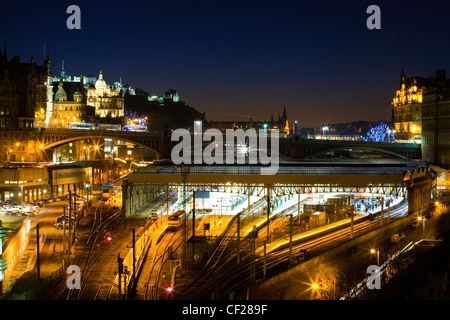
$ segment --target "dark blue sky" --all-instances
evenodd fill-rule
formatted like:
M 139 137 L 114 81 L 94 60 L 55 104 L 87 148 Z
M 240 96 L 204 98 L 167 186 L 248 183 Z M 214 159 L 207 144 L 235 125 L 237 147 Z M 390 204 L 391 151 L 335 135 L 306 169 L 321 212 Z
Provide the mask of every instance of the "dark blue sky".
M 286 104 L 289 121 L 298 120 L 301 127 L 357 120 L 391 120 L 391 100 L 399 83 L 401 67 L 405 67 L 406 76 L 432 76 L 437 68 L 450 70 L 449 2 L 425 1 L 258 1 L 254 0 L 200 1 L 64 1 L 42 0 L 38 1 L 16 1 L 9 5 L 4 2 L 0 17 L 0 42 L 7 38 L 9 58 L 19 54 L 22 61 L 28 61 L 32 55 L 40 64 L 43 56 L 43 43 L 46 38 L 46 52 L 50 53 L 53 73 L 58 74 L 64 59 L 66 72 L 71 75 L 103 73 L 108 84 L 121 78 L 130 84 L 155 94 L 161 94 L 170 88 L 177 89 L 182 100 L 205 114 L 208 120 L 247 120 L 242 116 L 231 116 L 226 114 L 252 115 L 255 120 L 269 119 L 271 114 L 276 118 Z M 81 30 L 68 30 L 66 8 L 73 3 L 81 7 Z M 371 3 L 381 7 L 381 30 L 368 30 L 366 9 Z

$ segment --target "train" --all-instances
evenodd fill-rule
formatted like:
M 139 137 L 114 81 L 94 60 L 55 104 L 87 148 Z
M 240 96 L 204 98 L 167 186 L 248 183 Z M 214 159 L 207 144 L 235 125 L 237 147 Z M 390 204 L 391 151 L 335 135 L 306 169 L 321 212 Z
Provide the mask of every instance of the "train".
M 178 230 L 181 226 L 185 217 L 185 211 L 183 210 L 178 210 L 173 214 L 169 215 L 168 220 L 168 230 L 170 231 L 174 231 Z
M 127 124 L 123 126 L 120 124 L 106 124 L 98 123 L 100 124 L 90 123 L 82 123 L 72 122 L 70 123 L 69 124 L 69 128 L 72 129 L 98 130 L 103 130 L 126 131 L 130 131 L 147 132 L 149 128 L 145 125 L 131 125 Z

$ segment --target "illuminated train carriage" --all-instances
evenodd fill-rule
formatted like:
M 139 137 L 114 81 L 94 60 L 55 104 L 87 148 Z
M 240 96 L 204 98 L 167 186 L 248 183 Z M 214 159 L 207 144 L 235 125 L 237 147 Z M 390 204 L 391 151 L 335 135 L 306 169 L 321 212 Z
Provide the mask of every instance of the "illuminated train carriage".
M 179 229 L 182 224 L 183 220 L 185 217 L 185 211 L 181 210 L 178 211 L 168 217 L 168 230 L 171 231 L 175 231 Z

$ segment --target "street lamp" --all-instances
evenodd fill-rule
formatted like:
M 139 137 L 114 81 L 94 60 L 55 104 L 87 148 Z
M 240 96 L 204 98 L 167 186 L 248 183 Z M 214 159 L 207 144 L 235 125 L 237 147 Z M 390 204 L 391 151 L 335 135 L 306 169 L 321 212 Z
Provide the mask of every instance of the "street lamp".
M 376 254 L 377 256 L 377 266 L 379 266 L 379 249 L 371 249 L 370 252 L 372 254 Z
M 426 218 L 424 217 L 419 216 L 418 219 L 417 217 L 418 222 L 422 223 L 423 227 L 423 237 L 424 239 L 425 231 L 425 226 Z
M 322 135 L 324 140 L 325 138 L 325 132 L 328 131 L 329 131 L 329 127 L 327 126 L 323 126 L 322 129 Z

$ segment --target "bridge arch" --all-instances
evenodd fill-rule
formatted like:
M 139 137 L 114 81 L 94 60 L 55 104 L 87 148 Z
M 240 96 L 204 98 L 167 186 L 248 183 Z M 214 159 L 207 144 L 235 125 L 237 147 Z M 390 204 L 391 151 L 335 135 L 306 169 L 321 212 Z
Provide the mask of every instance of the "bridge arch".
M 311 159 L 316 158 L 316 157 L 327 153 L 339 151 L 370 151 L 376 153 L 388 155 L 393 157 L 396 158 L 405 160 L 410 158 L 407 157 L 398 153 L 380 148 L 367 146 L 348 146 L 344 147 L 341 147 L 325 149 L 310 155 L 304 158 L 307 159 Z
M 134 140 L 129 138 L 119 137 L 112 134 L 103 134 L 101 135 L 82 135 L 67 137 L 58 137 L 62 139 L 45 143 L 44 142 L 42 149 L 47 150 L 52 150 L 62 145 L 72 142 L 84 140 L 89 139 L 108 139 L 119 140 L 127 142 L 144 148 L 156 154 L 156 155 L 160 156 L 162 152 L 152 147 L 151 147 L 140 141 Z

